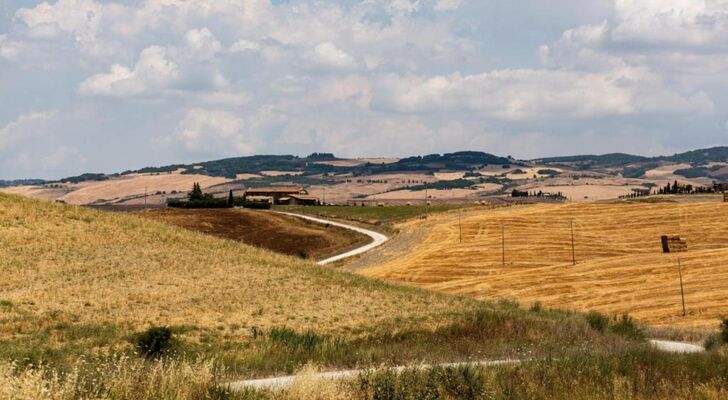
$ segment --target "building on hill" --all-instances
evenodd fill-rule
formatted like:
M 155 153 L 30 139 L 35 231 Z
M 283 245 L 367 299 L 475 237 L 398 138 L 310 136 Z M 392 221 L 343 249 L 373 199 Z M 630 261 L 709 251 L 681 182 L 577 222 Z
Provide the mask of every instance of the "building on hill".
M 310 203 L 318 204 L 318 199 L 313 197 L 308 196 L 308 192 L 303 187 L 269 187 L 265 188 L 251 188 L 246 190 L 244 196 L 246 199 L 253 198 L 268 198 L 272 199 L 273 204 L 303 204 L 307 205 Z

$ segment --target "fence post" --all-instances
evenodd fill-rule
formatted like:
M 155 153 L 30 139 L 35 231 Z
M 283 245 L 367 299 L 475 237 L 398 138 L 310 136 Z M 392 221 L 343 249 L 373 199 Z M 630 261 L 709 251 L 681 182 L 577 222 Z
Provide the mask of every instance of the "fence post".
M 571 237 L 572 257 L 572 262 L 574 266 L 576 265 L 575 250 L 574 228 L 573 224 L 573 220 L 571 220 L 571 225 L 570 223 L 571 231 Z

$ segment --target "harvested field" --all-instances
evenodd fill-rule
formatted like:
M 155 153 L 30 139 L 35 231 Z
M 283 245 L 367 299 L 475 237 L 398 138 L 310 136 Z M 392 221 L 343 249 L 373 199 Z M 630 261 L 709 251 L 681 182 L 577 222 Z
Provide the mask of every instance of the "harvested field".
M 167 326 L 174 337 L 171 356 L 175 361 L 218 360 L 230 380 L 291 373 L 312 362 L 327 369 L 366 368 L 371 366 L 448 362 L 487 358 L 555 356 L 586 346 L 604 351 L 626 345 L 623 337 L 607 332 L 603 334 L 590 328 L 584 316 L 546 311 L 526 311 L 508 303 L 486 304 L 462 297 L 386 284 L 238 243 L 152 221 L 127 213 L 107 213 L 0 194 L 0 318 L 0 376 L 7 370 L 7 365 L 42 365 L 50 371 L 70 371 L 81 358 L 84 371 L 97 371 L 108 362 L 140 359 L 135 344 L 139 333 L 152 326 Z M 18 388 L 17 382 L 4 380 L 0 386 Z M 94 375 L 95 382 L 108 380 Z
M 658 203 L 654 204 L 608 204 L 535 205 L 469 214 L 463 221 L 463 244 L 459 243 L 458 219 L 446 215 L 411 252 L 362 271 L 367 276 L 414 284 L 432 289 L 486 299 L 513 298 L 525 303 L 540 301 L 546 306 L 582 310 L 594 309 L 611 314 L 630 313 L 640 320 L 655 325 L 713 327 L 719 317 L 728 313 L 728 214 L 728 205 L 720 203 Z M 688 241 L 689 253 L 662 254 L 660 235 L 677 235 Z M 688 314 L 684 319 L 681 315 L 679 278 L 677 265 L 678 255 L 682 262 Z M 573 219 L 576 265 L 572 265 L 571 231 L 570 225 Z M 505 267 L 502 252 L 502 227 L 505 228 Z
M 28 356 L 35 362 L 48 357 L 56 359 L 81 353 L 91 354 L 128 347 L 128 336 L 151 325 L 179 327 L 181 338 L 188 343 L 217 344 L 210 351 L 223 351 L 236 343 L 250 341 L 251 330 L 284 326 L 301 331 L 311 329 L 320 334 L 338 334 L 350 337 L 377 327 L 390 326 L 396 321 L 419 327 L 436 325 L 449 320 L 446 316 L 469 307 L 468 300 L 390 286 L 317 266 L 298 259 L 156 222 L 126 213 L 109 213 L 0 194 L 0 269 L 3 278 L 0 282 L 0 358 L 24 360 Z
M 442 199 L 446 200 L 468 198 L 476 197 L 483 194 L 496 192 L 502 188 L 502 185 L 486 183 L 473 186 L 472 188 L 446 189 L 431 189 L 427 190 L 428 200 L 437 200 Z M 415 191 L 403 189 L 369 196 L 365 199 L 370 200 L 380 200 L 384 202 L 388 200 L 416 200 L 425 201 L 425 190 Z
M 139 211 L 138 216 L 223 238 L 234 240 L 280 253 L 317 260 L 324 259 L 370 243 L 370 238 L 349 230 L 332 226 L 325 226 L 309 222 L 304 220 L 268 212 L 240 209 L 193 210 L 170 209 Z
M 554 194 L 560 192 L 570 200 L 574 202 L 590 202 L 594 201 L 615 199 L 623 195 L 627 195 L 633 193 L 633 189 L 645 189 L 645 187 L 637 185 L 627 186 L 623 185 L 573 185 L 543 186 L 530 186 L 522 188 L 529 191 L 541 191 Z

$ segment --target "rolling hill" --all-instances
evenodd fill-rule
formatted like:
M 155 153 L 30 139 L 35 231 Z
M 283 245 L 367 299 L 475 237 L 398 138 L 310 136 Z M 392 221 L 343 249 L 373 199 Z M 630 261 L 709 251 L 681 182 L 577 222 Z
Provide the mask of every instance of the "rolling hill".
M 84 356 L 87 362 L 103 361 L 119 355 L 135 358 L 133 343 L 138 334 L 151 326 L 168 326 L 174 333 L 180 357 L 201 357 L 219 360 L 232 376 L 256 376 L 285 372 L 290 373 L 310 362 L 340 368 L 428 361 L 454 361 L 479 357 L 504 357 L 573 350 L 587 341 L 607 348 L 620 340 L 591 330 L 583 316 L 557 312 L 528 312 L 510 303 L 488 304 L 469 299 L 383 283 L 227 240 L 144 219 L 128 213 L 105 213 L 83 208 L 0 194 L 0 304 L 0 364 L 16 360 L 22 365 L 41 363 L 53 368 L 68 368 Z
M 595 309 L 608 314 L 628 313 L 647 323 L 657 325 L 711 327 L 725 314 L 728 303 L 728 287 L 724 284 L 728 278 L 728 228 L 724 223 L 728 215 L 728 205 L 715 203 L 601 204 L 537 205 L 509 208 L 497 211 L 474 212 L 462 219 L 462 244 L 457 218 L 444 215 L 411 250 L 362 272 L 367 276 L 413 284 L 430 289 L 491 300 L 505 297 L 528 303 L 539 301 L 551 307 L 587 310 Z M 690 252 L 682 254 L 662 254 L 660 235 L 678 235 L 687 241 Z M 682 264 L 688 315 L 682 318 L 679 279 L 678 258 Z M 573 221 L 574 253 L 571 245 Z

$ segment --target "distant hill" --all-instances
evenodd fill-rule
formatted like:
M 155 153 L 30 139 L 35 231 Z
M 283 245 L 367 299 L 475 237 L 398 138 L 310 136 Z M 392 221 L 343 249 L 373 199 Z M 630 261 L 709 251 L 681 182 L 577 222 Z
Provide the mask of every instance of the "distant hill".
M 622 153 L 614 153 L 602 155 L 580 155 L 561 157 L 554 157 L 538 159 L 533 162 L 557 166 L 568 167 L 585 170 L 595 170 L 604 169 L 621 170 L 623 176 L 633 178 L 643 177 L 646 171 L 656 168 L 662 164 L 672 163 L 677 164 L 685 163 L 692 164 L 691 168 L 677 170 L 675 174 L 690 178 L 698 178 L 702 177 L 723 179 L 728 178 L 728 173 L 723 172 L 720 167 L 707 167 L 706 164 L 713 162 L 728 162 L 728 147 L 722 146 L 679 153 L 668 156 L 647 157 Z
M 622 153 L 609 153 L 611 154 L 599 155 L 582 155 L 559 157 L 555 157 L 539 159 L 533 161 L 539 163 L 548 164 L 579 165 L 593 167 L 612 167 L 628 165 L 632 163 L 648 161 L 650 158 L 640 156 Z
M 110 174 L 88 173 L 55 181 L 76 183 L 88 181 L 100 181 L 115 177 L 136 173 L 165 173 L 179 171 L 183 174 L 196 174 L 233 179 L 242 174 L 260 174 L 266 171 L 294 172 L 296 176 L 293 180 L 301 184 L 310 184 L 312 177 L 323 175 L 350 174 L 357 176 L 387 173 L 408 172 L 433 173 L 443 171 L 470 171 L 490 165 L 527 165 L 514 159 L 477 151 L 462 151 L 450 153 L 407 157 L 391 163 L 376 163 L 370 162 L 348 164 L 340 161 L 351 161 L 337 157 L 331 153 L 313 153 L 305 157 L 290 155 L 259 155 L 228 158 L 188 164 L 175 164 L 124 171 L 120 174 Z M 550 157 L 531 160 L 527 163 L 555 166 L 568 169 L 601 171 L 614 174 L 619 173 L 626 177 L 635 178 L 643 177 L 645 172 L 666 163 L 691 163 L 691 169 L 679 171 L 685 177 L 724 177 L 726 173 L 709 168 L 706 164 L 713 162 L 728 162 L 728 147 L 722 146 L 675 154 L 668 156 L 648 157 L 624 153 L 612 153 L 600 155 L 581 155 Z M 0 181 L 0 187 L 44 184 L 48 181 L 34 180 Z M 269 184 L 277 179 L 268 178 L 259 183 L 263 185 Z
M 0 180 L 0 188 L 12 187 L 14 186 L 37 185 L 42 185 L 48 182 L 41 179 L 21 179 L 19 180 Z
M 724 146 L 696 150 L 675 154 L 671 156 L 657 157 L 653 159 L 663 161 L 669 161 L 679 163 L 701 164 L 711 162 L 728 162 L 728 147 Z
M 343 160 L 330 153 L 314 153 L 306 157 L 301 157 L 290 155 L 260 155 L 229 158 L 190 164 L 176 164 L 158 167 L 148 167 L 136 170 L 124 171 L 122 175 L 134 173 L 163 173 L 181 170 L 183 174 L 199 174 L 232 179 L 241 174 L 259 174 L 265 171 L 280 171 L 301 173 L 303 181 L 308 176 L 324 174 L 338 174 L 351 173 L 356 176 L 382 173 L 419 171 L 418 172 L 431 173 L 443 170 L 466 170 L 487 165 L 502 165 L 509 164 L 516 161 L 487 153 L 470 151 L 443 154 L 433 154 L 425 156 L 417 156 L 405 158 L 393 163 L 366 163 L 350 166 L 340 166 L 331 164 L 326 162 Z M 104 180 L 105 176 L 101 174 L 86 174 L 75 177 L 67 178 L 61 181 L 76 182 L 87 180 Z

